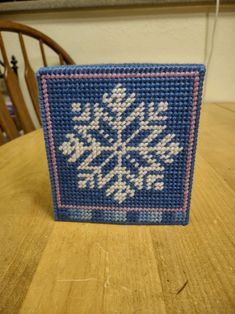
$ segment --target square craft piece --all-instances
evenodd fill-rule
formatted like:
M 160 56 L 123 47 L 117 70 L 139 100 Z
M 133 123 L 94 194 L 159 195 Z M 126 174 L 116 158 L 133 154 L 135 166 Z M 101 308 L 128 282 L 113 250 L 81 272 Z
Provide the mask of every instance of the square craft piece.
M 41 111 L 53 196 L 56 220 L 128 224 L 188 224 L 193 171 L 203 82 L 205 69 L 203 65 L 116 64 L 112 65 L 68 66 L 45 68 L 40 69 L 37 75 L 39 88 Z

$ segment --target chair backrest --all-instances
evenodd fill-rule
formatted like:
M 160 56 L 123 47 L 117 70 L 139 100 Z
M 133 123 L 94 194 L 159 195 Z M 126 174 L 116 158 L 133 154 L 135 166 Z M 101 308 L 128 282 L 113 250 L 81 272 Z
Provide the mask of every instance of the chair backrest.
M 68 55 L 66 51 L 53 40 L 44 34 L 28 26 L 10 21 L 0 21 L 0 50 L 2 59 L 2 63 L 4 66 L 4 72 L 3 76 L 9 97 L 13 106 L 19 126 L 17 126 L 14 120 L 9 113 L 3 96 L 0 90 L 0 146 L 4 141 L 4 136 L 7 136 L 8 140 L 13 139 L 23 133 L 27 133 L 35 129 L 35 127 L 29 114 L 19 80 L 17 75 L 11 66 L 6 48 L 2 34 L 4 32 L 13 32 L 18 34 L 19 42 L 24 63 L 24 76 L 30 97 L 39 122 L 40 122 L 40 115 L 36 80 L 35 73 L 32 66 L 25 42 L 25 37 L 28 36 L 35 39 L 38 43 L 39 52 L 42 58 L 43 66 L 48 66 L 45 47 L 47 46 L 55 52 L 58 56 L 58 64 L 74 64 L 73 59 Z

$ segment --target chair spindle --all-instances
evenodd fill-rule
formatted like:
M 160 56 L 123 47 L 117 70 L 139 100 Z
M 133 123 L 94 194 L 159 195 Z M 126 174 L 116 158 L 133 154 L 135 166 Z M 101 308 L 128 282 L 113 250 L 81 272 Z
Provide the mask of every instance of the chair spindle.
M 24 73 L 25 79 L 28 89 L 34 108 L 39 122 L 41 122 L 40 117 L 40 112 L 38 98 L 37 86 L 35 74 L 30 64 L 24 41 L 22 33 L 19 33 L 19 39 L 21 47 L 24 60 L 25 67 L 25 71 Z
M 16 110 L 18 116 L 22 125 L 22 127 L 25 133 L 32 132 L 35 128 L 32 121 L 27 109 L 19 83 L 18 79 L 15 73 L 12 69 L 9 63 L 4 44 L 2 36 L 0 31 L 0 49 L 2 54 L 4 65 L 4 76 L 9 95 Z

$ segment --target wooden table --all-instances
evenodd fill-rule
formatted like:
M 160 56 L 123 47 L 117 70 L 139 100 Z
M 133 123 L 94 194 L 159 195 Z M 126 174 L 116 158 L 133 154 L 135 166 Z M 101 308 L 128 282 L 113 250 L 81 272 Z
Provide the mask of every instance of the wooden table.
M 189 226 L 130 226 L 58 222 L 53 222 L 52 204 L 42 131 L 40 130 L 4 145 L 0 149 L 0 313 L 41 313 L 45 314 L 62 313 L 90 314 L 135 313 L 188 313 L 235 313 L 234 261 L 235 192 L 235 105 L 205 105 L 202 115 L 192 202 L 191 220 Z

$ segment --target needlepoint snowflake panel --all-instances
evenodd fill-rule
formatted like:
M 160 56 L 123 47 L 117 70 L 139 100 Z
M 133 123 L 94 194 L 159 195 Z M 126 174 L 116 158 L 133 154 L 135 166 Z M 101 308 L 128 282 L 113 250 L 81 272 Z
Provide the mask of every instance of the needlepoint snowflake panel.
M 38 73 L 41 110 L 55 210 L 55 218 L 59 220 L 133 224 L 187 224 L 188 220 L 194 159 L 204 72 L 204 66 L 198 65 L 122 64 L 118 65 L 69 66 L 62 67 L 43 68 Z

